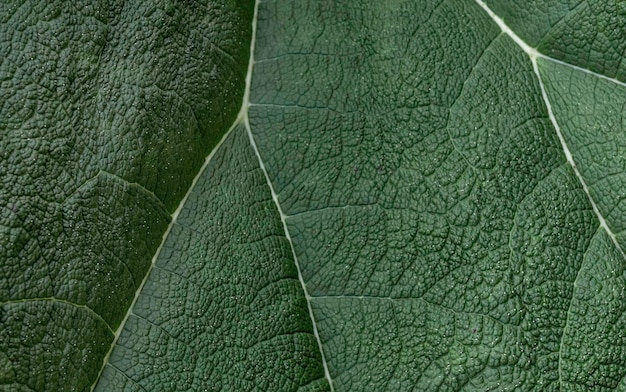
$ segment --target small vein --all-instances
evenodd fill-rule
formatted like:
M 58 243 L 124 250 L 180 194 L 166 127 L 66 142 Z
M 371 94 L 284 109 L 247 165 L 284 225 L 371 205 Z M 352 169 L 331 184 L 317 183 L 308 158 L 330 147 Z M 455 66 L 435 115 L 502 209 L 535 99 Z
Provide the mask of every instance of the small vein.
M 572 284 L 572 297 L 569 304 L 568 308 L 566 312 L 566 318 L 565 322 L 563 326 L 563 332 L 561 336 L 559 344 L 558 359 L 558 365 L 559 385 L 563 385 L 563 381 L 562 376 L 563 372 L 562 370 L 564 338 L 570 321 L 570 316 L 572 313 L 572 306 L 574 301 L 574 297 L 575 293 L 581 273 L 583 269 L 583 265 L 585 260 L 583 256 L 580 267 L 577 272 L 576 276 Z M 587 250 L 591 243 L 591 239 L 587 245 Z
M 125 373 L 120 369 L 114 365 L 112 364 L 106 364 L 109 366 L 119 373 L 133 384 L 137 386 L 143 391 L 147 392 L 147 390 L 140 384 L 136 381 L 132 379 Z
M 541 46 L 545 41 L 545 40 L 549 35 L 551 31 L 552 31 L 560 24 L 569 16 L 579 8 L 580 6 L 585 4 L 585 1 L 579 0 L 577 4 L 570 5 L 568 11 L 561 14 L 558 19 L 554 21 L 550 21 L 550 29 L 546 33 L 541 39 L 537 46 Z
M 353 208 L 360 208 L 377 207 L 380 205 L 376 203 L 365 203 L 363 204 L 351 204 L 332 206 L 327 206 L 319 208 L 311 209 L 298 212 L 291 214 L 285 214 L 285 218 L 288 219 L 307 214 L 314 213 L 318 213 L 326 211 L 338 211 Z
M 46 297 L 44 298 L 27 298 L 15 300 L 9 300 L 4 302 L 0 302 L 0 306 L 11 305 L 19 305 L 29 303 L 41 302 L 45 302 L 56 303 L 69 306 L 83 310 L 86 310 L 90 314 L 96 319 L 104 324 L 110 332 L 114 335 L 115 333 L 108 322 L 99 314 L 94 310 L 88 306 L 84 304 L 80 304 L 66 300 L 61 298 L 51 297 Z
M 458 101 L 463 95 L 467 86 L 467 82 L 471 79 L 473 74 L 476 72 L 477 68 L 499 35 L 495 36 L 480 54 L 469 71 L 457 96 L 447 109 L 448 114 L 447 116 L 445 129 L 451 145 L 461 158 L 476 175 L 478 169 L 471 163 L 466 155 L 458 147 L 450 131 L 450 119 L 452 116 L 452 110 L 456 105 Z
M 173 340 L 184 343 L 182 340 L 177 337 L 173 335 L 162 325 L 156 323 L 143 316 L 133 312 L 131 316 L 135 317 L 140 320 L 142 320 L 153 327 L 162 331 L 167 335 Z M 194 346 L 190 346 L 187 348 L 195 352 L 195 348 Z
M 137 188 L 140 192 L 144 193 L 164 211 L 167 211 L 167 209 L 161 200 L 153 192 L 136 182 L 131 182 L 113 173 L 103 170 L 99 170 L 96 175 L 86 180 L 69 194 L 60 202 L 57 204 L 63 206 L 76 196 L 89 185 L 101 177 L 109 177 L 114 180 L 126 185 L 130 188 Z M 135 276 L 129 267 L 127 262 L 115 255 L 112 256 L 121 263 L 133 282 L 135 281 Z
M 618 85 L 622 87 L 626 87 L 626 82 L 621 81 L 617 79 L 613 78 L 607 76 L 588 69 L 551 57 L 539 53 L 537 57 L 539 57 L 573 69 L 593 76 L 613 83 Z
M 422 297 L 397 297 L 383 296 L 361 295 L 325 295 L 321 296 L 312 296 L 310 300 L 338 300 L 345 299 L 368 300 L 392 301 L 392 303 L 398 301 L 417 301 L 432 306 L 438 307 L 449 311 L 456 315 L 470 315 L 488 318 L 489 319 L 501 325 L 516 328 L 520 328 L 520 326 L 500 320 L 493 316 L 486 313 L 472 312 L 459 310 L 440 304 L 430 301 Z

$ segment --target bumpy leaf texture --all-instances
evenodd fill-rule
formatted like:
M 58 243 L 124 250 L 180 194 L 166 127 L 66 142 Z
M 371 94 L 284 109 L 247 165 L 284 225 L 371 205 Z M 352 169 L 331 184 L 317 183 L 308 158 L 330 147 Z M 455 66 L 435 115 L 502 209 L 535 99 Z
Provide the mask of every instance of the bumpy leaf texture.
M 333 1 L 163 1 L 139 5 L 117 2 L 10 2 L 1 6 L 0 85 L 0 209 L 0 390 L 194 391 L 243 390 L 270 391 L 555 391 L 626 391 L 626 128 L 622 114 L 626 101 L 626 4 L 605 1 L 403 0 L 379 2 Z

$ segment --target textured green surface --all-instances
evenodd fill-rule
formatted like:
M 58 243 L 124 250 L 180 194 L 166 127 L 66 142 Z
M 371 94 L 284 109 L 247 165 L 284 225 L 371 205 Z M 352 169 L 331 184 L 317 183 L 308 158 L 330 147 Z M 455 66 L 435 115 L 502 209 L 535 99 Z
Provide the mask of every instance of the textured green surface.
M 487 0 L 486 3 L 528 44 L 546 55 L 602 74 L 626 82 L 626 65 L 623 61 L 626 51 L 626 2 L 620 1 L 588 0 L 554 0 L 550 1 L 532 0 Z
M 529 56 L 494 24 L 476 2 L 460 1 L 385 2 L 368 5 L 345 2 L 339 5 L 315 2 L 304 8 L 287 2 L 264 3 L 258 19 L 267 23 L 259 27 L 251 98 L 250 121 L 262 157 L 281 204 L 309 293 L 335 390 L 611 390 L 624 388 L 624 259 L 599 222 L 575 172 L 567 162 Z M 573 125 L 587 149 L 598 128 L 624 136 L 623 124 L 607 118 L 606 110 L 620 115 L 618 95 L 624 87 L 612 81 L 602 81 L 607 96 L 600 98 L 599 90 L 583 86 L 575 98 L 565 90 L 573 82 L 562 77 L 553 105 L 557 120 L 570 117 L 562 106 L 587 107 Z M 529 5 L 510 26 L 527 26 L 519 31 L 522 38 L 544 27 L 546 10 L 557 4 L 541 5 L 538 19 Z M 605 194 L 606 213 L 623 197 L 623 186 L 601 184 L 595 194 Z M 624 156 L 623 146 L 606 143 L 586 156 L 596 159 Z M 580 58 L 575 64 L 598 69 L 581 54 L 590 51 L 581 45 L 568 45 L 565 59 Z M 621 66 L 622 58 L 607 50 L 593 56 L 597 64 Z M 597 21 L 623 24 L 624 18 L 615 12 L 611 21 L 599 14 Z M 554 72 L 541 60 L 538 65 L 548 81 Z M 593 26 L 581 30 L 591 36 L 605 25 Z M 623 210 L 616 209 L 611 225 L 623 219 Z M 624 167 L 618 157 L 613 169 L 623 175 Z M 550 34 L 569 34 L 566 29 L 555 29 Z
M 626 391 L 626 129 L 624 124 L 626 15 L 622 2 L 580 1 L 485 1 L 493 16 L 477 0 L 376 1 L 258 1 L 251 81 L 233 129 L 200 174 L 161 245 L 161 236 L 211 146 L 231 124 L 241 102 L 252 11 L 249 3 L 239 11 L 187 2 L 155 5 L 153 12 L 119 3 L 99 11 L 99 7 L 20 7 L 3 4 L 0 78 L 2 201 L 0 249 L 0 390 L 88 390 L 106 358 L 97 391 L 252 390 L 383 391 Z M 129 303 L 145 278 L 145 284 L 130 312 Z M 153 269 L 149 262 L 160 245 Z
M 613 232 L 617 237 L 622 249 L 626 249 L 626 139 L 624 111 L 626 104 L 626 85 L 616 83 L 574 68 L 548 60 L 540 60 L 540 68 L 553 109 L 556 118 L 564 138 L 597 206 Z
M 173 227 L 115 348 L 96 391 L 149 390 L 229 391 L 327 391 L 319 349 L 315 338 L 291 249 L 265 179 L 244 128 L 241 124 L 231 134 L 214 157 L 198 181 Z
M 238 5 L 234 3 L 158 1 L 143 4 L 119 1 L 4 1 L 0 6 L 0 349 L 0 388 L 7 390 L 83 391 L 95 382 L 104 357 L 143 279 L 175 209 L 211 148 L 231 124 L 239 108 L 247 64 L 252 4 Z

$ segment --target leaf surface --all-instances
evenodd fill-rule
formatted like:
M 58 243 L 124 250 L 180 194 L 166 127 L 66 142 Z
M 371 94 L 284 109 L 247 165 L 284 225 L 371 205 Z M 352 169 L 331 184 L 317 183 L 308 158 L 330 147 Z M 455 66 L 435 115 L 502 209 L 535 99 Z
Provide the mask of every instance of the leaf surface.
M 141 158 L 127 167 L 135 178 L 104 166 L 73 189 L 58 173 L 48 179 L 50 198 L 62 194 L 60 212 L 21 202 L 42 213 L 28 226 L 15 226 L 31 238 L 63 238 L 69 230 L 50 231 L 42 222 L 57 222 L 70 215 L 79 233 L 110 233 L 111 243 L 86 234 L 84 250 L 64 254 L 73 262 L 84 252 L 107 255 L 106 249 L 119 251 L 106 260 L 141 259 L 140 267 L 128 267 L 131 281 L 122 305 L 93 301 L 89 280 L 34 285 L 19 256 L 26 246 L 2 245 L 12 253 L 2 285 L 5 294 L 2 343 L 11 347 L 0 358 L 8 385 L 41 390 L 43 383 L 30 385 L 20 332 L 39 322 L 35 339 L 54 342 L 58 354 L 77 336 L 93 345 L 91 364 L 104 360 L 96 390 L 355 390 L 427 391 L 494 390 L 626 390 L 626 300 L 624 123 L 622 113 L 626 97 L 623 55 L 625 14 L 618 3 L 559 1 L 398 1 L 359 3 L 351 1 L 293 2 L 276 0 L 235 11 L 241 28 L 250 21 L 252 34 L 245 90 L 230 89 L 231 114 L 204 113 L 214 132 L 191 166 L 181 163 L 176 175 L 145 177 Z M 247 32 L 229 36 L 240 56 L 222 70 L 243 85 Z M 205 90 L 195 83 L 205 79 L 190 71 L 171 86 L 192 86 L 177 95 L 202 107 Z M 190 132 L 174 143 L 155 136 L 155 149 L 167 148 L 173 166 L 195 142 Z M 53 294 L 32 301 L 25 293 L 37 286 L 52 291 L 55 284 L 83 298 L 82 302 Z M 31 270 L 47 273 L 45 260 L 62 260 L 28 250 Z M 191 121 L 181 108 L 164 113 L 155 124 Z M 91 371 L 77 377 L 76 385 L 93 385 L 93 367 L 80 367 L 78 354 L 71 365 Z M 15 172 L 21 188 L 36 196 L 32 176 Z M 230 125 L 225 136 L 199 169 L 205 154 Z M 23 141 L 28 129 L 20 119 L 17 133 Z M 17 276 L 28 289 L 9 289 Z M 67 270 L 81 277 L 88 263 Z M 147 236 L 138 252 L 134 235 Z M 21 166 L 3 159 L 9 173 Z M 98 74 L 117 75 L 114 71 L 99 67 Z M 129 147 L 111 144 L 123 154 Z M 151 132 L 130 139 L 144 141 Z M 65 339 L 50 339 L 59 330 Z M 160 100 L 156 108 L 171 107 Z

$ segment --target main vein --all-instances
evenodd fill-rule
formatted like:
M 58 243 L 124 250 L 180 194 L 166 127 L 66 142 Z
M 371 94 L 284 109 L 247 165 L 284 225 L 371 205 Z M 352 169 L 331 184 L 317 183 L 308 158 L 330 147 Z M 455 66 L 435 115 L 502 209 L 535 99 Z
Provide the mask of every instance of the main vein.
M 237 119 L 206 158 L 202 166 L 194 178 L 187 192 L 172 215 L 172 219 L 168 227 L 164 233 L 159 247 L 153 256 L 151 263 L 141 283 L 137 289 L 133 300 L 126 314 L 116 332 L 110 348 L 103 360 L 103 364 L 95 381 L 90 390 L 93 391 L 98 383 L 104 369 L 108 364 L 110 356 L 121 334 L 128 319 L 133 314 L 133 309 L 151 273 L 167 239 L 173 227 L 176 223 L 180 213 L 197 182 L 217 151 L 239 123 Z
M 307 306 L 313 329 L 313 333 L 317 342 L 321 357 L 324 372 L 329 384 L 330 390 L 334 392 L 334 387 L 324 352 L 311 302 L 311 298 L 308 292 L 290 234 L 286 221 L 286 216 L 283 211 L 277 195 L 258 149 L 249 123 L 248 112 L 251 105 L 250 100 L 250 94 L 252 75 L 254 64 L 254 52 L 256 40 L 258 9 L 261 0 L 256 0 L 254 12 L 250 54 L 248 69 L 246 77 L 246 82 L 240 117 L 243 122 L 251 144 L 259 163 L 260 168 L 264 174 L 274 202 L 279 213 L 282 224 L 284 229 L 284 233 L 290 245 L 299 280 L 307 302 Z
M 248 112 L 250 105 L 250 90 L 254 60 L 254 51 L 256 39 L 258 12 L 260 0 L 256 0 L 255 3 L 252 24 L 252 33 L 248 68 L 245 80 L 245 88 L 241 107 L 237 117 L 231 126 L 211 152 L 194 178 L 191 185 L 172 216 L 172 220 L 163 235 L 161 243 L 154 255 L 144 278 L 136 291 L 135 296 L 126 314 L 116 332 L 109 350 L 103 360 L 102 366 L 95 381 L 90 390 L 93 392 L 105 368 L 108 364 L 110 356 L 130 315 L 134 314 L 133 309 L 152 271 L 172 228 L 176 223 L 180 213 L 196 184 L 217 151 L 238 125 L 244 124 L 247 133 L 252 147 L 259 162 L 260 167 L 264 174 L 273 199 L 278 210 L 284 229 L 285 235 L 290 245 L 301 285 L 304 292 L 310 317 L 312 322 L 313 330 L 320 352 L 325 375 L 329 383 L 330 389 L 334 392 L 334 388 L 318 331 L 311 303 L 311 298 L 307 290 L 289 231 L 285 220 L 286 216 L 283 212 L 277 196 L 258 150 L 251 131 L 248 116 Z
M 626 86 L 626 84 L 618 80 L 605 76 L 584 68 L 580 67 L 543 55 L 527 44 L 505 24 L 505 22 L 498 16 L 481 0 L 475 0 L 481 8 L 483 8 L 490 17 L 500 28 L 502 32 L 506 34 L 527 53 L 530 58 L 534 72 L 538 80 L 540 86 L 542 98 L 547 110 L 549 118 L 555 130 L 567 161 L 571 166 L 587 197 L 598 220 L 600 225 L 611 239 L 617 251 L 621 254 L 622 258 L 626 260 L 626 253 L 617 240 L 615 235 L 608 225 L 591 194 L 588 186 L 582 175 L 578 169 L 555 116 L 540 73 L 537 62 L 537 58 L 543 58 L 575 69 L 581 72 L 587 73 L 599 78 L 610 81 L 622 86 Z M 559 383 L 562 384 L 562 356 L 563 336 L 559 348 L 559 358 L 558 365 Z M 564 334 L 568 324 L 571 311 L 572 301 L 570 301 L 563 333 Z M 575 290 L 580 273 L 580 269 L 573 284 Z

